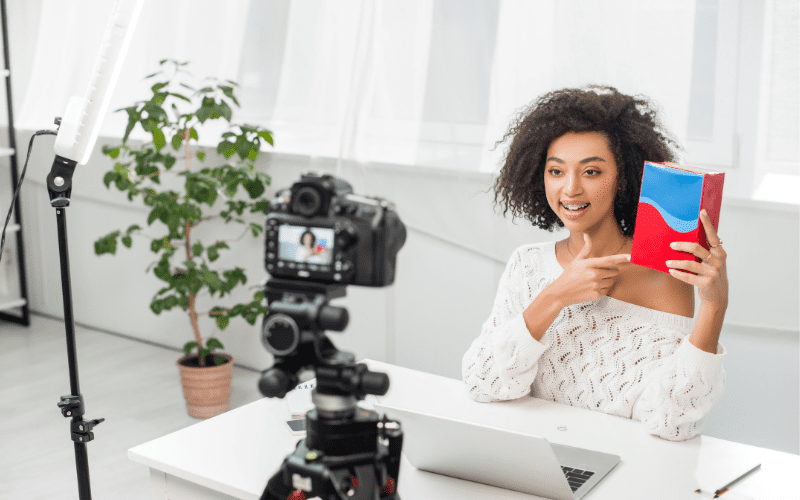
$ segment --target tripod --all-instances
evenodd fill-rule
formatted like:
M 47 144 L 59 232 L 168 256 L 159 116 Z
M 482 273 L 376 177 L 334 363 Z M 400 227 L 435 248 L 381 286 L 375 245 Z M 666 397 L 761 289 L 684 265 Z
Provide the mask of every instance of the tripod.
M 388 391 L 389 381 L 387 374 L 368 371 L 365 364 L 356 364 L 352 354 L 337 350 L 324 333 L 324 329 L 343 330 L 348 320 L 346 309 L 327 305 L 329 299 L 345 296 L 345 286 L 295 282 L 288 280 L 273 279 L 267 282 L 265 289 L 270 311 L 264 320 L 262 337 L 265 347 L 276 355 L 274 366 L 262 373 L 259 390 L 267 397 L 282 397 L 298 383 L 297 372 L 313 367 L 317 378 L 316 387 L 311 394 L 314 408 L 306 414 L 307 437 L 299 442 L 296 449 L 285 460 L 268 482 L 260 500 L 303 499 L 318 496 L 325 500 L 398 500 L 397 485 L 403 437 L 399 422 L 380 417 L 374 412 L 356 406 L 367 394 L 382 395 Z
M 51 204 L 56 210 L 61 275 L 70 386 L 70 395 L 61 396 L 58 406 L 65 418 L 71 418 L 70 428 L 74 449 L 78 482 L 79 498 L 83 500 L 91 500 L 91 492 L 86 444 L 94 439 L 93 428 L 105 419 L 99 419 L 88 421 L 83 418 L 85 407 L 79 385 L 77 353 L 75 339 L 75 327 L 73 313 L 66 221 L 66 210 L 70 202 L 72 178 L 76 163 L 57 155 L 47 179 L 47 185 Z M 56 119 L 56 125 L 61 120 Z

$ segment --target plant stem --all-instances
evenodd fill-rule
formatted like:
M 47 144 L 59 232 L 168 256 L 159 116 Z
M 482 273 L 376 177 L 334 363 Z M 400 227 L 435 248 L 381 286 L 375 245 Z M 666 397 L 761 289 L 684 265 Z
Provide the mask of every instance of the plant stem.
M 189 293 L 189 307 L 190 319 L 196 341 L 198 345 L 198 358 L 199 366 L 205 366 L 205 359 L 201 356 L 199 352 L 203 345 L 202 339 L 199 331 L 198 316 L 195 303 L 196 298 L 195 294 Z M 186 252 L 187 259 L 191 259 L 191 241 L 190 237 L 191 231 L 191 226 L 187 220 L 185 226 Z M 187 172 L 190 168 L 190 164 L 191 152 L 189 144 L 190 133 L 186 128 L 184 137 L 186 145 L 186 153 L 185 162 Z

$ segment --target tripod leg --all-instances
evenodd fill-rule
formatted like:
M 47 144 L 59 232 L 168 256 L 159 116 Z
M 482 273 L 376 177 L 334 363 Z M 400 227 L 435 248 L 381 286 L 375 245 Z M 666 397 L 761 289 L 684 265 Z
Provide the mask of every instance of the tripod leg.
M 286 500 L 294 490 L 291 484 L 288 480 L 288 472 L 286 468 L 287 464 L 285 460 L 278 471 L 270 478 L 260 499 L 261 500 Z

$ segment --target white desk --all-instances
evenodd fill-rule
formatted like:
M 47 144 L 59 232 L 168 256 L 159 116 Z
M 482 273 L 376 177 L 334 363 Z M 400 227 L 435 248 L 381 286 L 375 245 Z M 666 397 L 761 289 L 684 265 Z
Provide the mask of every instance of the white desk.
M 800 499 L 797 487 L 791 485 L 800 471 L 800 456 L 703 436 L 682 442 L 670 442 L 645 433 L 640 422 L 527 397 L 508 402 L 485 404 L 472 401 L 460 381 L 366 359 L 371 370 L 388 373 L 391 381 L 389 393 L 377 399 L 382 403 L 439 413 L 471 421 L 537 434 L 555 443 L 588 448 L 619 455 L 622 461 L 586 496 L 588 500 L 650 499 L 697 500 L 704 498 L 692 492 L 698 487 L 694 473 L 719 454 L 755 457 L 762 463 L 761 469 L 737 484 L 731 491 L 760 500 Z M 299 438 L 288 433 L 283 423 L 287 415 L 285 401 L 266 398 L 129 450 L 129 458 L 150 467 L 154 499 L 186 500 L 227 499 L 258 500 L 268 480 L 278 469 L 286 455 L 293 451 Z M 537 497 L 416 470 L 403 457 L 397 488 L 403 500 L 428 499 L 532 499 Z

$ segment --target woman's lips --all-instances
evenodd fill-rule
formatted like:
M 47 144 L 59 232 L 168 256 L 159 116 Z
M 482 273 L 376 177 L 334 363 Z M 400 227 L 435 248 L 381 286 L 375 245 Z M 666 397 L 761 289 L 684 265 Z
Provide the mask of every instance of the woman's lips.
M 562 209 L 565 215 L 570 218 L 573 219 L 577 218 L 583 215 L 588 209 L 590 205 L 585 203 L 586 207 L 579 210 L 571 210 L 565 207 L 562 202 Z

